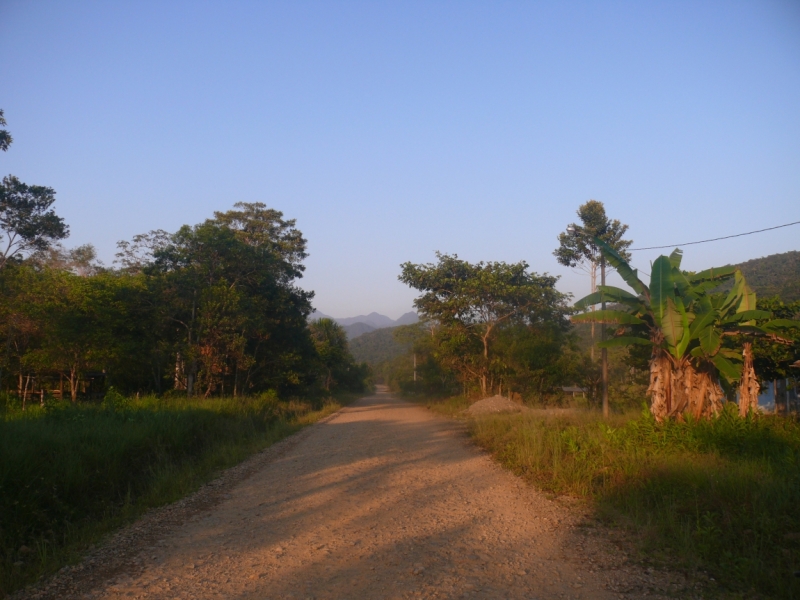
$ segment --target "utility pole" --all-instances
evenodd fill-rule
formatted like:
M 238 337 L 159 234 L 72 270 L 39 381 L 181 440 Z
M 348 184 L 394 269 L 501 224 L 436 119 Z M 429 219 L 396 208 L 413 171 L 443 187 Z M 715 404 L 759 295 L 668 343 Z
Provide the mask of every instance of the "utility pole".
M 417 366 L 416 353 L 414 353 L 413 356 L 413 380 L 416 385 L 417 377 Z
M 607 348 L 603 347 L 601 350 L 602 387 L 602 403 L 603 417 L 607 419 L 609 416 L 608 379 L 608 363 Z M 601 268 L 601 286 L 605 286 L 605 256 L 601 256 L 600 264 Z M 601 341 L 605 341 L 606 327 L 604 321 L 601 325 Z M 604 298 L 601 304 L 601 310 L 605 310 L 606 306 Z

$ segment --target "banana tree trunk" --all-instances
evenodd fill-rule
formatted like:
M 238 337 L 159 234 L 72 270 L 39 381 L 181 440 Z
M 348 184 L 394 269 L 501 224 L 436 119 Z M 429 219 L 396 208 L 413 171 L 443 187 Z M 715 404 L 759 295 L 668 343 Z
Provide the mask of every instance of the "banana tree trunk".
M 651 413 L 657 422 L 662 422 L 669 416 L 671 404 L 672 363 L 668 356 L 661 350 L 657 350 L 651 359 L 650 366 L 650 384 L 647 391 L 651 398 Z
M 702 369 L 699 372 L 689 360 L 676 365 L 665 352 L 660 351 L 652 358 L 650 366 L 650 385 L 647 392 L 651 397 L 651 411 L 656 421 L 661 422 L 669 418 L 680 418 L 684 415 L 691 415 L 694 419 L 707 418 L 718 415 L 722 409 L 722 401 L 724 394 L 715 373 Z
M 683 389 L 686 404 L 680 409 L 682 413 L 690 415 L 695 419 L 708 418 L 718 415 L 722 409 L 722 401 L 724 394 L 715 373 L 704 370 L 696 371 L 693 365 L 689 364 L 684 368 Z
M 743 369 L 740 384 L 740 389 L 739 408 L 740 416 L 745 417 L 752 411 L 757 411 L 758 405 L 759 383 L 756 377 L 753 362 L 752 342 L 745 342 L 743 345 Z

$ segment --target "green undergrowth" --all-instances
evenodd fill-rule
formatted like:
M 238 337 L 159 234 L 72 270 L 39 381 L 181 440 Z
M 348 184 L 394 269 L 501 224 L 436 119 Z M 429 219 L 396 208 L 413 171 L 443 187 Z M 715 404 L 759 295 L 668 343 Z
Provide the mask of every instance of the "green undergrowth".
M 644 560 L 681 569 L 690 574 L 702 571 L 712 574 L 721 592 L 734 595 L 800 598 L 800 579 L 794 574 L 800 571 L 800 424 L 791 419 L 761 415 L 739 419 L 736 406 L 730 405 L 719 418 L 709 421 L 656 424 L 649 413 L 618 415 L 605 422 L 598 413 L 577 411 L 559 415 L 532 413 L 485 416 L 468 422 L 473 438 L 505 466 L 542 489 L 589 500 L 602 519 L 633 532 Z M 454 415 L 464 399 L 454 399 L 437 405 L 437 412 Z
M 420 401 L 432 411 L 442 415 L 453 417 L 460 415 L 463 411 L 467 409 L 474 400 L 470 400 L 467 396 L 456 396 L 443 399 L 424 399 Z
M 243 398 L 205 399 L 160 399 L 152 396 L 133 401 L 112 393 L 103 405 L 58 403 L 39 408 L 0 410 L 0 598 L 75 559 L 107 533 L 141 515 L 145 510 L 177 500 L 193 491 L 220 471 L 331 413 L 351 398 L 281 401 L 273 393 Z

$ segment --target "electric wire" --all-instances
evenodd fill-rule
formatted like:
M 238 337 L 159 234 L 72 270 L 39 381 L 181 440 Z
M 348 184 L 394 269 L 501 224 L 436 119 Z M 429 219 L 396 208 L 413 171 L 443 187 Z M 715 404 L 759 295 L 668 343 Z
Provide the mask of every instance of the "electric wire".
M 754 231 L 727 236 L 698 241 L 660 246 L 637 248 L 630 248 L 626 251 L 637 251 L 657 249 L 672 248 L 683 246 L 699 244 L 733 238 L 740 237 L 762 232 L 773 230 L 790 226 L 800 224 L 800 221 L 794 222 Z

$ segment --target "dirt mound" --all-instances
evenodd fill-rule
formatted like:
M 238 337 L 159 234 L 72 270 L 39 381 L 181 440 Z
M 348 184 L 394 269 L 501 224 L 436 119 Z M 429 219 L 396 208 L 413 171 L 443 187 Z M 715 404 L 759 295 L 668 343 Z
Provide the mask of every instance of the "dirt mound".
M 471 416 L 509 412 L 522 412 L 524 407 L 500 395 L 496 395 L 479 401 L 472 404 L 467 411 Z

